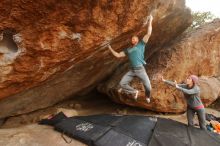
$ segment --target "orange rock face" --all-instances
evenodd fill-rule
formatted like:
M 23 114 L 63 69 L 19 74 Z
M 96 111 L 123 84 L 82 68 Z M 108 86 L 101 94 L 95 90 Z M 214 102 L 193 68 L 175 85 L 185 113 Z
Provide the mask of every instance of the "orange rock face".
M 152 48 L 148 55 L 149 56 L 160 46 L 168 42 L 180 34 L 190 25 L 191 21 L 190 11 L 185 8 L 184 0 L 169 0 L 165 1 L 157 0 L 147 0 L 143 1 L 135 0 L 131 2 L 126 0 L 109 1 L 105 0 L 73 0 L 65 1 L 49 0 L 43 1 L 21 0 L 1 0 L 0 7 L 1 12 L 0 17 L 0 29 L 2 33 L 0 45 L 0 108 L 0 117 L 19 114 L 32 111 L 49 106 L 77 94 L 84 94 L 93 89 L 101 81 L 110 75 L 124 60 L 117 61 L 110 55 L 109 50 L 105 48 L 106 44 L 111 43 L 115 50 L 119 51 L 128 46 L 131 36 L 135 34 L 142 36 L 146 32 L 146 28 L 142 27 L 145 18 L 151 13 L 154 15 L 153 32 L 150 42 L 149 47 Z
M 143 101 L 136 101 L 128 100 L 125 95 L 121 95 L 114 89 L 118 84 L 122 76 L 129 69 L 128 65 L 124 65 L 121 70 L 115 73 L 111 79 L 104 84 L 100 85 L 98 89 L 102 92 L 107 93 L 111 97 L 117 102 L 148 109 L 161 112 L 173 112 L 175 113 L 184 112 L 186 108 L 186 103 L 184 99 L 182 94 L 174 88 L 164 84 L 165 83 L 158 82 L 157 75 L 163 75 L 165 79 L 176 80 L 180 82 L 184 81 L 186 77 L 190 74 L 194 74 L 200 76 L 201 97 L 205 105 L 208 106 L 220 96 L 220 79 L 219 81 L 220 73 L 220 20 L 215 20 L 215 21 L 200 28 L 190 33 L 185 34 L 173 41 L 171 45 L 165 47 L 161 47 L 156 53 L 152 55 L 148 61 L 149 65 L 146 68 L 152 83 L 152 102 L 149 104 Z M 137 81 L 133 81 L 133 86 L 140 89 L 142 92 L 140 96 L 144 95 L 143 87 L 140 84 L 139 80 L 135 80 Z
M 202 89 L 201 91 L 202 99 L 205 105 L 207 106 L 209 105 L 219 97 L 220 97 L 220 77 L 201 77 L 200 80 L 200 85 Z

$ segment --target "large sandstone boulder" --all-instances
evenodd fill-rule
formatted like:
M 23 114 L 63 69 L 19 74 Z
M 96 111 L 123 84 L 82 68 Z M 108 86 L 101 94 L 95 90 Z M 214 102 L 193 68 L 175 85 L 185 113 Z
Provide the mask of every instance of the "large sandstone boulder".
M 202 99 L 205 105 L 206 106 L 210 105 L 214 101 L 220 97 L 220 77 L 201 77 L 200 80 L 201 92 Z
M 168 42 L 183 32 L 191 23 L 191 15 L 189 10 L 185 8 L 185 0 L 169 0 L 165 1 L 157 0 L 146 0 L 142 1 L 136 0 L 132 1 L 122 0 L 112 1 L 100 0 L 96 1 L 92 0 L 71 0 L 67 1 L 47 0 L 36 1 L 22 0 L 1 0 L 0 5 L 0 29 L 2 33 L 0 45 L 2 49 L 0 51 L 0 118 L 29 112 L 49 106 L 77 94 L 84 94 L 93 89 L 101 81 L 110 75 L 118 66 L 126 60 L 115 60 L 104 46 L 110 42 L 114 48 L 118 51 L 128 46 L 131 36 L 135 34 L 143 36 L 147 29 L 142 27 L 144 19 L 151 13 L 154 15 L 153 34 L 150 41 L 149 48 L 152 48 L 148 55 L 152 54 L 157 48 Z
M 24 127 L 9 129 L 0 129 L 0 145 L 3 146 L 86 146 L 86 145 L 78 141 L 73 139 L 66 136 L 63 137 L 67 140 L 67 142 L 62 138 L 61 133 L 57 132 L 51 127 L 47 126 L 35 125 L 29 125 Z M 70 144 L 66 143 L 68 142 L 72 142 Z
M 200 78 L 201 84 L 201 97 L 206 106 L 210 105 L 214 101 L 217 99 L 220 94 L 220 80 L 216 77 L 220 77 L 220 20 L 216 20 L 213 22 L 205 25 L 190 33 L 185 34 L 174 41 L 168 46 L 161 47 L 156 53 L 152 55 L 148 61 L 149 65 L 146 68 L 152 83 L 152 102 L 149 104 L 142 100 L 137 102 L 131 99 L 130 95 L 121 94 L 117 92 L 117 87 L 119 82 L 121 78 L 129 69 L 128 64 L 126 64 L 119 70 L 106 82 L 102 84 L 98 87 L 99 91 L 107 94 L 115 101 L 121 103 L 127 104 L 133 106 L 141 107 L 155 111 L 164 112 L 176 112 L 174 113 L 184 112 L 186 108 L 186 103 L 181 93 L 174 88 L 164 84 L 165 83 L 158 82 L 157 75 L 164 74 L 165 79 L 176 80 L 181 83 L 189 74 L 195 74 L 199 76 L 207 76 Z M 132 82 L 132 86 L 142 91 L 140 97 L 140 98 L 144 96 L 144 90 L 142 84 L 140 84 L 139 80 L 135 80 Z

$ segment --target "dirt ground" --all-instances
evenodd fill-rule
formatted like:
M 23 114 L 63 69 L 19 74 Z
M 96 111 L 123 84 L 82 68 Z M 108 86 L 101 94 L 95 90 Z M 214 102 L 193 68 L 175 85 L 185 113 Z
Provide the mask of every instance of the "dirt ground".
M 186 115 L 185 113 L 181 114 L 176 114 L 158 113 L 147 110 L 128 106 L 119 104 L 113 102 L 108 98 L 104 95 L 96 93 L 92 93 L 91 95 L 83 97 L 80 97 L 68 100 L 53 106 L 46 109 L 39 110 L 25 115 L 23 115 L 12 117 L 5 119 L 1 127 L 2 128 L 13 128 L 38 122 L 39 120 L 49 116 L 49 115 L 59 113 L 57 112 L 63 111 L 66 115 L 70 116 L 74 116 L 79 115 L 81 116 L 97 114 L 112 114 L 133 115 L 139 115 L 154 116 L 158 117 L 169 118 L 183 123 L 187 123 Z M 212 108 L 206 108 L 206 112 L 214 115 L 218 117 L 220 117 L 220 112 Z M 196 117 L 195 119 L 196 123 L 198 123 Z

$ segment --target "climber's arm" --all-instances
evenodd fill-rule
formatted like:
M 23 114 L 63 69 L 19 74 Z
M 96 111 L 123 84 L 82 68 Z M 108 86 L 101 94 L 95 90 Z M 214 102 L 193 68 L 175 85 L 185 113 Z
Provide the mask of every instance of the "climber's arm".
M 152 31 L 152 26 L 153 16 L 152 15 L 148 16 L 148 17 L 145 24 L 148 24 L 148 29 L 147 34 L 143 37 L 143 41 L 146 43 L 147 43 L 151 35 Z
M 124 51 L 119 52 L 119 53 L 112 49 L 112 48 L 109 44 L 108 47 L 111 52 L 115 57 L 120 58 L 127 56 L 126 55 Z

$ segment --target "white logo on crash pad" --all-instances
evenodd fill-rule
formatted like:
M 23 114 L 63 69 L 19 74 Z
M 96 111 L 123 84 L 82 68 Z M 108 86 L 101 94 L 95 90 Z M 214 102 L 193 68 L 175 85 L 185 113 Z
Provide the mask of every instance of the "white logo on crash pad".
M 141 144 L 134 140 L 134 141 L 128 143 L 126 146 L 143 146 Z
M 77 124 L 76 129 L 77 131 L 81 131 L 86 132 L 94 128 L 94 126 L 90 123 L 83 123 L 78 125 Z

